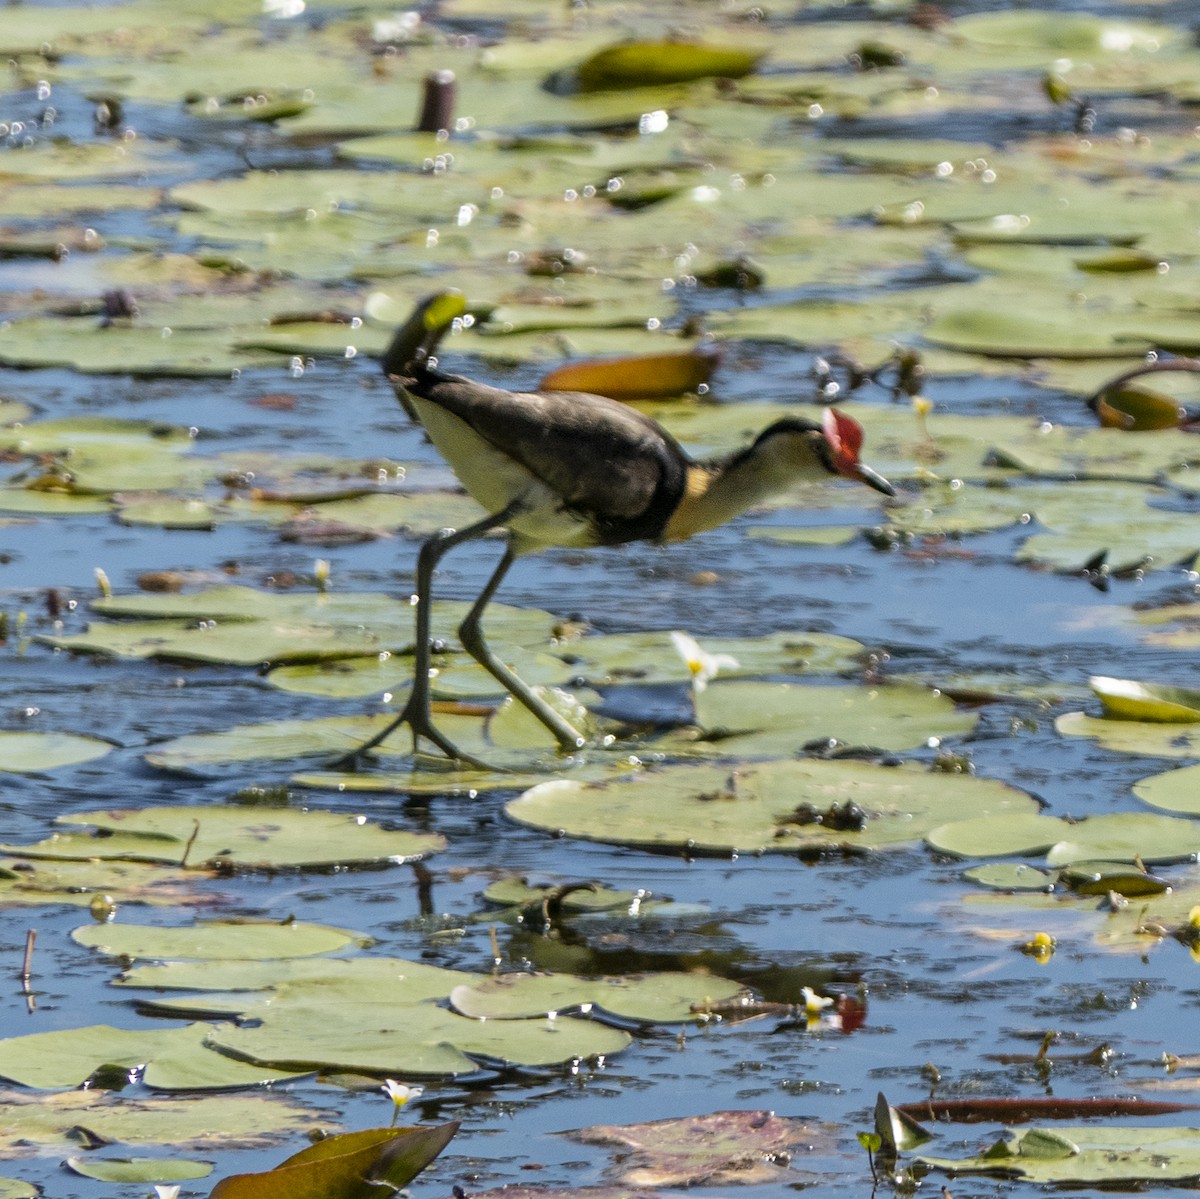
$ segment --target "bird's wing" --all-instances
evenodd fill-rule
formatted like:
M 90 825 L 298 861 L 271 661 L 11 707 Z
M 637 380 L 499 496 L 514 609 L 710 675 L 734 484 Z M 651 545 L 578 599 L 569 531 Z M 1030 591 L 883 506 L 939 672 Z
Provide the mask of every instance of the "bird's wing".
M 607 542 L 656 536 L 678 502 L 686 482 L 687 458 L 675 441 L 650 418 L 618 401 L 580 392 L 515 393 L 487 386 L 465 378 L 431 374 L 410 388 L 468 424 L 481 438 L 519 463 L 562 499 L 564 507 L 592 518 Z

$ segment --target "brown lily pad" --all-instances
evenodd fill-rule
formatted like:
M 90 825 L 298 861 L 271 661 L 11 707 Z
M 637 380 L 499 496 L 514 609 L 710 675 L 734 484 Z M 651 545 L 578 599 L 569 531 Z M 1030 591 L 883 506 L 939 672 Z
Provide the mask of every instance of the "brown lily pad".
M 796 1119 L 779 1117 L 767 1110 L 729 1111 L 622 1126 L 598 1124 L 566 1134 L 583 1143 L 612 1147 L 623 1151 L 613 1173 L 618 1180 L 634 1187 L 679 1187 L 703 1185 L 753 1184 L 784 1181 L 785 1169 L 780 1163 L 801 1146 L 810 1151 L 816 1146 L 832 1151 L 836 1131 L 830 1126 L 815 1125 Z

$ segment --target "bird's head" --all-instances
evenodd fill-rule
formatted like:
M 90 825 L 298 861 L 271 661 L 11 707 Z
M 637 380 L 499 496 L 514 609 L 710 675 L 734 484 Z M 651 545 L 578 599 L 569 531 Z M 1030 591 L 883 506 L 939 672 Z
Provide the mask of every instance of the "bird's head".
M 864 437 L 862 426 L 854 419 L 832 408 L 827 408 L 820 423 L 796 417 L 784 418 L 767 427 L 757 438 L 754 449 L 786 460 L 793 471 L 803 474 L 827 473 L 859 481 L 889 496 L 896 494 L 892 485 L 878 473 L 861 462 L 858 456 Z

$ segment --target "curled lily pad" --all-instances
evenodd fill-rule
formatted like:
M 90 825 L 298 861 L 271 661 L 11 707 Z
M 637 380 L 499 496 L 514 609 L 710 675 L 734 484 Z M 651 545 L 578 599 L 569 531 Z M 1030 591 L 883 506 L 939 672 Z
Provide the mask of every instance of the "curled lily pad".
M 382 1187 L 395 1192 L 405 1187 L 443 1150 L 459 1127 L 457 1121 L 435 1126 L 369 1129 L 324 1137 L 264 1173 L 234 1175 L 221 1180 L 211 1193 L 210 1199 L 261 1199 L 272 1196 L 354 1196 L 366 1188 Z
M 1149 873 L 1132 868 L 1123 863 L 1087 862 L 1074 862 L 1059 873 L 1060 880 L 1076 894 L 1083 895 L 1107 896 L 1112 893 L 1128 897 L 1140 897 L 1163 894 L 1172 889 L 1167 881 Z
M 740 78 L 753 72 L 764 56 L 762 52 L 684 42 L 631 42 L 601 50 L 577 66 L 572 74 L 578 91 L 589 92 L 644 87 L 687 82 L 707 77 Z M 553 90 L 564 90 L 564 85 L 558 84 Z
M 1101 426 L 1132 432 L 1172 428 L 1180 425 L 1182 409 L 1174 398 L 1154 389 L 1133 382 L 1120 387 L 1107 390 L 1096 396 L 1093 407 Z
M 693 391 L 710 381 L 716 362 L 716 354 L 698 350 L 689 352 L 569 363 L 550 372 L 539 383 L 539 390 L 566 390 L 583 391 L 623 400 L 651 399 L 674 396 Z
M 1200 723 L 1200 690 L 1166 686 L 1104 676 L 1092 676 L 1088 684 L 1104 706 L 1107 717 L 1118 719 L 1152 722 L 1189 724 Z

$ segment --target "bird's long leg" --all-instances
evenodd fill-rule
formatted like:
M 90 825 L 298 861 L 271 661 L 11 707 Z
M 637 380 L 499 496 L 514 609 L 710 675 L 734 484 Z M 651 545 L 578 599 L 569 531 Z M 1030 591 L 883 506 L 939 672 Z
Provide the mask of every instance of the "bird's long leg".
M 463 648 L 552 733 L 565 751 L 574 752 L 583 747 L 587 740 L 580 733 L 510 669 L 493 654 L 484 637 L 481 625 L 483 611 L 499 587 L 516 557 L 513 540 L 510 534 L 505 554 L 459 628 L 459 637 Z
M 416 624 L 414 650 L 414 669 L 412 689 L 401 713 L 378 733 L 353 750 L 329 764 L 334 768 L 353 768 L 362 755 L 379 745 L 401 725 L 408 724 L 412 731 L 414 752 L 418 750 L 420 737 L 425 737 L 450 758 L 483 769 L 488 769 L 485 763 L 461 751 L 433 725 L 430 708 L 431 628 L 432 582 L 434 572 L 442 556 L 454 547 L 505 525 L 519 508 L 519 503 L 512 503 L 501 511 L 460 530 L 443 530 L 427 539 L 422 545 L 418 554 L 416 575 Z M 495 589 L 490 579 L 484 591 L 485 596 Z

